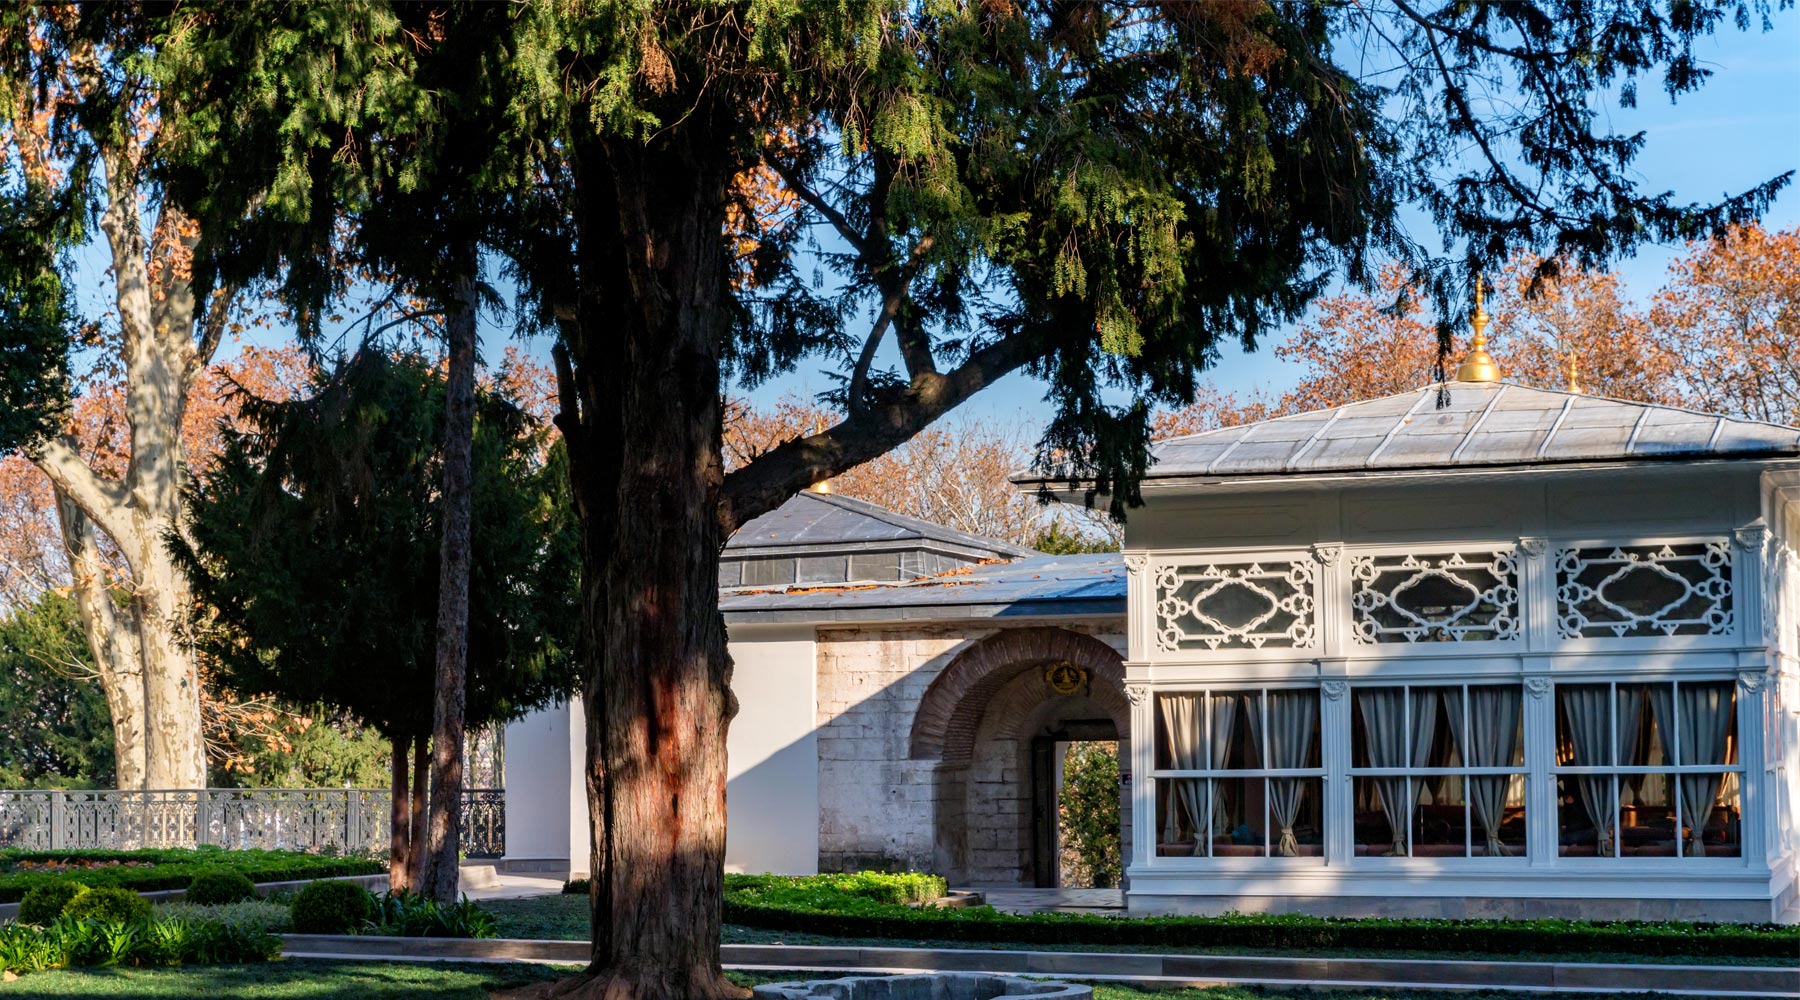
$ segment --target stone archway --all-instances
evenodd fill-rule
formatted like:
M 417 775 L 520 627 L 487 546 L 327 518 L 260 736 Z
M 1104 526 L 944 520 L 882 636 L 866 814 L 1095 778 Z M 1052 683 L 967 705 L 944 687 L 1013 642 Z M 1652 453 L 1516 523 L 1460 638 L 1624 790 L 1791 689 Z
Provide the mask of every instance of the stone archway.
M 1093 636 L 1061 628 L 1033 627 L 1003 630 L 966 647 L 935 677 L 920 703 L 911 732 L 910 757 L 934 762 L 935 866 L 954 882 L 1023 885 L 1044 884 L 1046 870 L 1054 874 L 1054 861 L 1044 857 L 1044 824 L 1048 822 L 1034 781 L 1044 782 L 1041 761 L 1034 768 L 1033 745 L 1062 733 L 1083 733 L 1075 738 L 1117 738 L 1124 760 L 1129 760 L 1130 708 L 1124 692 L 1124 667 L 1118 651 Z M 1049 667 L 1067 662 L 1085 673 L 1085 681 L 1074 690 L 1062 690 L 1047 677 Z M 1129 858 L 1129 805 L 1121 791 L 1122 842 Z

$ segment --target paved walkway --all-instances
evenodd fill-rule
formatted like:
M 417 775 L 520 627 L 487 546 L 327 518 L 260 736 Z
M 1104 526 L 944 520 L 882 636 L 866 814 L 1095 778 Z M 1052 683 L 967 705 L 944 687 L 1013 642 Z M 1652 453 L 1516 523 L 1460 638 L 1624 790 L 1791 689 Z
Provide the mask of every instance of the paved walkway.
M 469 868 L 464 866 L 465 879 L 462 892 L 472 901 L 525 898 L 559 894 L 564 884 L 563 880 L 546 876 L 503 873 L 495 872 L 491 880 L 466 878 Z
M 1125 906 L 1123 889 L 1066 888 L 1054 889 L 978 886 L 956 887 L 982 893 L 986 902 L 1000 911 L 1023 914 L 1045 912 L 1095 913 L 1123 915 Z

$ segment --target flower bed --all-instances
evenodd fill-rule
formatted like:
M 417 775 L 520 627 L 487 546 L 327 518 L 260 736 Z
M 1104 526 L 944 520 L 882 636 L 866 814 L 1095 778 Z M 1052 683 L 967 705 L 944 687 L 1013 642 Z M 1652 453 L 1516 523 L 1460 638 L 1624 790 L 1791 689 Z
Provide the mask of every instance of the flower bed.
M 387 871 L 384 863 L 373 858 L 319 855 L 277 850 L 225 850 L 214 846 L 191 849 L 63 852 L 0 850 L 0 903 L 17 902 L 33 887 L 49 881 L 71 881 L 90 886 L 117 886 L 141 892 L 187 888 L 196 875 L 222 870 L 234 870 L 259 883 L 378 874 Z
M 764 929 L 843 937 L 921 939 L 950 942 L 1193 948 L 1236 947 L 1263 949 L 1367 949 L 1452 952 L 1489 955 L 1614 953 L 1653 956 L 1696 956 L 1792 959 L 1800 950 L 1800 928 L 1770 924 L 1750 925 L 1627 921 L 1383 919 L 1329 918 L 1298 915 L 1243 915 L 1134 918 L 1052 913 L 1015 916 L 986 906 L 951 909 L 907 906 L 900 884 L 926 888 L 934 877 L 861 874 L 811 877 L 726 876 L 724 921 Z

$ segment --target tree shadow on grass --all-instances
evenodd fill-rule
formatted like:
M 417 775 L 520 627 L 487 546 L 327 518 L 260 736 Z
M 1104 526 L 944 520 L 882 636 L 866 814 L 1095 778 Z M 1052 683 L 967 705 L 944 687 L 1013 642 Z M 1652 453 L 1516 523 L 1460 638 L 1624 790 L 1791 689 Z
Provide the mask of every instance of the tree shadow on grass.
M 0 998 L 77 998 L 85 1000 L 301 1000 L 395 1000 L 426 996 L 443 1000 L 487 1000 L 492 993 L 569 975 L 574 969 L 530 964 L 379 963 L 288 960 L 265 964 L 151 969 L 123 968 L 64 970 L 31 974 L 0 986 Z

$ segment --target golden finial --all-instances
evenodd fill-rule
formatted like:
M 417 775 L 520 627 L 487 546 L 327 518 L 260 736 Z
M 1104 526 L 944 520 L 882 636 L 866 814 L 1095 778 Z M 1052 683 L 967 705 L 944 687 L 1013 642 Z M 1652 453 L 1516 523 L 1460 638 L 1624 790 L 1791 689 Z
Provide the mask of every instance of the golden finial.
M 1461 382 L 1495 382 L 1500 380 L 1500 369 L 1486 350 L 1487 341 L 1485 330 L 1490 320 L 1483 307 L 1483 280 L 1478 274 L 1475 284 L 1475 309 L 1471 322 L 1474 334 L 1470 350 L 1456 372 L 1455 380 Z
M 1572 349 L 1569 354 L 1568 369 L 1568 392 L 1578 394 L 1583 392 L 1578 373 L 1578 354 Z
M 833 479 L 827 478 L 813 484 L 808 488 L 810 492 L 817 494 L 830 494 L 834 493 Z

